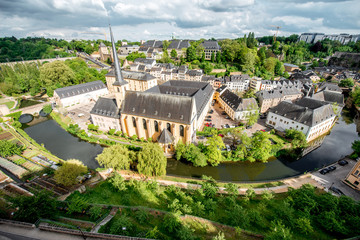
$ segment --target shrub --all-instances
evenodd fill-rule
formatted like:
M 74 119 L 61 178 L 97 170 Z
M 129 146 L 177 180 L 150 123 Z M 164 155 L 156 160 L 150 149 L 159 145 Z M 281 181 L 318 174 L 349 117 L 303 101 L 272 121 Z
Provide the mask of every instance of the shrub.
M 110 129 L 108 132 L 109 135 L 114 135 L 114 134 L 116 130 L 114 129 Z

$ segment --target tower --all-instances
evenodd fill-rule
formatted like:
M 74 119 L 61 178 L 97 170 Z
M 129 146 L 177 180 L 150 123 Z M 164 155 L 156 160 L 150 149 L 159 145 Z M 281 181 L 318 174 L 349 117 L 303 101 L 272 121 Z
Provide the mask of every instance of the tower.
M 121 69 L 116 49 L 112 31 L 110 24 L 109 26 L 110 31 L 112 46 L 112 51 L 114 62 L 115 81 L 113 82 L 113 86 L 116 99 L 117 106 L 120 108 L 124 99 L 126 90 L 129 90 L 129 86 L 128 82 L 124 80 L 122 76 Z

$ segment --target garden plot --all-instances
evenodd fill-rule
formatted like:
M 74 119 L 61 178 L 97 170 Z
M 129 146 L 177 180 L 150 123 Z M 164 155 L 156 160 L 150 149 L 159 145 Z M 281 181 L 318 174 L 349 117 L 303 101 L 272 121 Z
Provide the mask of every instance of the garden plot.
M 15 164 L 20 165 L 25 168 L 33 172 L 35 171 L 39 171 L 43 170 L 43 167 L 36 164 L 32 162 L 27 160 L 27 159 L 20 157 L 22 156 L 15 155 L 7 158 L 9 158 L 9 159 L 15 163 Z
M 1 157 L 0 158 L 0 166 L 4 168 L 13 174 L 19 177 L 20 178 L 25 174 L 29 172 L 25 169 L 5 159 Z

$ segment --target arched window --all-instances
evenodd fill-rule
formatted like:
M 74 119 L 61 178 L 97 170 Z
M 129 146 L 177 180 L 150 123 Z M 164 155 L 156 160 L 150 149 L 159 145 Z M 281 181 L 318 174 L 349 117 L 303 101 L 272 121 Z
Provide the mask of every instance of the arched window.
M 147 120 L 143 119 L 143 127 L 146 131 L 147 130 L 147 126 L 146 121 Z
M 184 126 L 182 125 L 181 124 L 179 128 L 180 130 L 180 136 L 183 137 L 184 137 Z
M 170 133 L 171 131 L 171 124 L 169 123 L 167 123 L 167 129 Z
M 133 125 L 134 128 L 136 128 L 136 122 L 135 117 L 132 117 Z
M 154 127 L 156 132 L 160 131 L 159 130 L 158 126 L 158 122 L 156 121 L 154 121 Z

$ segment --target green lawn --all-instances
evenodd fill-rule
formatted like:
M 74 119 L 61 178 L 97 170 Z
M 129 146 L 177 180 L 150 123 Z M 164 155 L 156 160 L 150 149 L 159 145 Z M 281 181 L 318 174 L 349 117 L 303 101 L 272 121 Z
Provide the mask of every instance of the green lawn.
M 10 101 L 6 102 L 0 104 L 2 105 L 6 105 L 10 110 L 15 104 L 15 102 L 13 101 Z
M 311 187 L 294 190 L 290 193 L 281 194 L 274 196 L 270 194 L 270 198 L 258 196 L 250 199 L 243 197 L 228 195 L 214 195 L 214 187 L 209 183 L 201 190 L 182 190 L 176 186 L 162 187 L 150 182 L 136 181 L 122 182 L 126 190 L 119 191 L 108 181 L 103 182 L 94 187 L 88 188 L 86 192 L 81 194 L 76 192 L 68 197 L 68 201 L 79 197 L 91 203 L 132 206 L 140 206 L 172 212 L 180 212 L 205 218 L 217 222 L 264 235 L 279 234 L 276 230 L 290 234 L 290 239 L 329 239 L 350 237 L 360 233 L 360 204 L 355 204 L 353 200 L 344 197 L 339 199 L 329 194 L 319 194 L 317 190 Z M 277 237 L 271 239 L 281 239 Z

